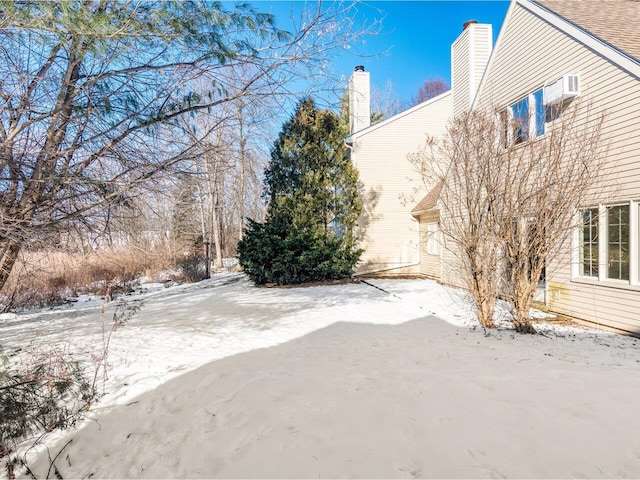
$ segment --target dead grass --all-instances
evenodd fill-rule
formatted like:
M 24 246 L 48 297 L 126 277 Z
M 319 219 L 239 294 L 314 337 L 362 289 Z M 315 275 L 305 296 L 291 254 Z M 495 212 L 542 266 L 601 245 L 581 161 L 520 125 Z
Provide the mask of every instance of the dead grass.
M 173 269 L 176 263 L 174 255 L 167 251 L 146 252 L 116 251 L 105 250 L 86 254 L 73 254 L 66 252 L 49 250 L 51 251 L 28 251 L 23 253 L 14 268 L 8 281 L 0 295 L 0 301 L 5 311 L 26 308 L 42 307 L 59 305 L 80 294 L 91 293 L 98 295 L 105 295 L 108 284 L 112 284 L 112 293 L 116 294 L 131 288 L 131 284 L 137 279 L 143 276 L 156 280 L 158 273 Z

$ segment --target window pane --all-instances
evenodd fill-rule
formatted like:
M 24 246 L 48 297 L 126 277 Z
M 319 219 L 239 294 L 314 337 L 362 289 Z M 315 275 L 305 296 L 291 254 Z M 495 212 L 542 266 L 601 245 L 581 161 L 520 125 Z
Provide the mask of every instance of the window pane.
M 546 116 L 545 107 L 543 103 L 543 90 L 541 89 L 534 93 L 535 107 L 535 116 L 536 136 L 542 136 L 545 132 L 545 122 Z
M 598 277 L 598 208 L 584 210 L 582 213 L 583 224 L 580 230 L 580 275 Z
M 512 107 L 513 117 L 513 135 L 514 143 L 520 143 L 529 140 L 529 98 L 527 96 Z
M 607 274 L 608 278 L 625 280 L 629 280 L 629 205 L 610 207 L 607 209 L 608 243 L 607 247 L 608 255 L 608 269 Z

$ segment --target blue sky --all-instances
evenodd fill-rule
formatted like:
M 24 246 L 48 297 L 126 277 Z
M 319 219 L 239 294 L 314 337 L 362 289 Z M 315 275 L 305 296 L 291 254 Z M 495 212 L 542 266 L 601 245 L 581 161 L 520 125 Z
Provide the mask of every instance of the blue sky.
M 428 1 L 424 0 L 404 1 L 368 1 L 360 2 L 358 13 L 369 20 L 382 18 L 382 32 L 374 37 L 370 37 L 362 44 L 354 47 L 364 58 L 345 53 L 335 59 L 333 75 L 348 77 L 356 65 L 362 64 L 370 72 L 372 87 L 383 91 L 390 81 L 396 97 L 405 100 L 410 99 L 427 78 L 441 78 L 450 84 L 450 46 L 461 32 L 463 23 L 473 18 L 481 23 L 490 23 L 493 27 L 494 45 L 510 1 Z M 283 1 L 277 2 L 253 1 L 258 10 L 268 11 L 267 5 L 278 18 L 278 12 L 285 12 L 305 7 L 303 1 Z

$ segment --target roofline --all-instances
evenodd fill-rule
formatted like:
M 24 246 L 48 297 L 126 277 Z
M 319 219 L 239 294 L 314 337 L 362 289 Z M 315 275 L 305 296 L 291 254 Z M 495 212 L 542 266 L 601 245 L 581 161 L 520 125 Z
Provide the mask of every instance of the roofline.
M 440 199 L 438 195 L 438 198 L 435 203 L 432 207 L 416 210 L 415 208 L 411 211 L 411 215 L 415 217 L 416 217 L 429 213 L 439 212 L 440 210 L 439 203 L 440 205 Z
M 564 31 L 594 50 L 612 61 L 630 73 L 640 77 L 640 59 L 637 58 L 624 52 L 612 44 L 591 33 L 585 29 L 549 9 L 543 5 L 527 0 L 518 0 L 524 7 L 546 20 L 545 15 L 535 11 L 536 9 L 544 12 L 546 16 L 553 15 L 554 18 L 559 19 L 570 27 Z
M 440 179 L 433 188 L 431 188 L 415 207 L 411 210 L 411 214 L 415 217 L 419 216 L 426 213 L 435 212 L 439 211 L 438 205 L 440 201 L 440 196 L 444 183 L 444 179 Z M 418 209 L 418 206 L 431 195 L 435 193 L 434 197 L 433 205 L 428 207 Z
M 585 29 L 547 8 L 530 0 L 514 0 L 519 4 L 534 14 L 563 31 L 577 40 L 611 61 L 623 69 L 637 77 L 640 78 L 640 60 L 623 52 L 613 45 L 596 36 Z
M 451 89 L 437 96 L 418 104 L 395 115 L 359 131 L 353 133 L 346 138 L 344 142 L 351 143 L 356 138 L 369 133 L 390 123 L 431 104 L 441 100 L 451 95 Z
M 502 25 L 498 38 L 494 47 L 481 81 L 480 86 L 471 107 L 475 108 L 484 88 L 486 77 L 492 66 L 494 54 L 498 50 L 505 31 L 517 4 L 530 12 L 592 50 L 630 74 L 640 79 L 640 60 L 623 52 L 611 44 L 592 34 L 587 30 L 572 22 L 551 10 L 531 0 L 512 0 Z
M 424 209 L 416 211 L 414 210 L 411 211 L 411 215 L 414 217 L 418 217 L 427 213 L 438 211 L 439 210 L 434 207 L 433 207 L 429 209 Z

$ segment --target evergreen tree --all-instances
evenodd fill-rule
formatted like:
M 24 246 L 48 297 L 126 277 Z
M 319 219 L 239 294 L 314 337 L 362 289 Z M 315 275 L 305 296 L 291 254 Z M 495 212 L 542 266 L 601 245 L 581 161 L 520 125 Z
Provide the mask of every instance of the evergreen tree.
M 345 158 L 346 148 L 343 141 L 348 132 L 347 121 L 330 111 L 317 109 L 312 98 L 305 98 L 299 104 L 291 120 L 285 124 L 271 151 L 271 162 L 265 173 L 265 196 L 269 202 L 266 223 L 250 222 L 243 241 L 238 245 L 240 262 L 249 276 L 257 283 L 271 283 L 284 284 L 351 276 L 361 253 L 357 246 L 354 228 L 362 209 L 362 202 L 359 195 L 357 173 L 349 160 Z

